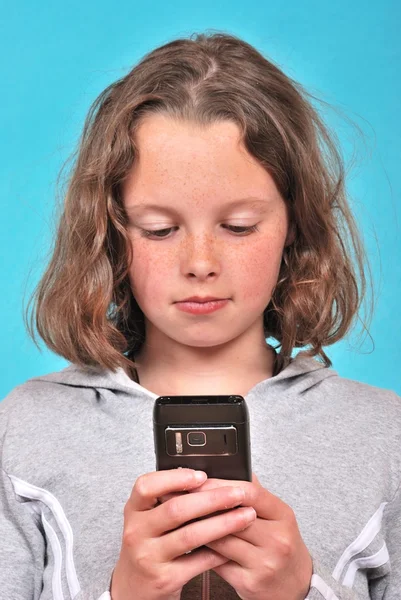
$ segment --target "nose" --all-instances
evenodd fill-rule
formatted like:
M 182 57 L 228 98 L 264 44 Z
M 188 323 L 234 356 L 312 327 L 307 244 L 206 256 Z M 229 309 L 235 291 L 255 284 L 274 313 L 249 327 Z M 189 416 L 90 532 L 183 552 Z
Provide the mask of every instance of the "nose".
M 184 276 L 189 277 L 195 277 L 201 280 L 209 277 L 218 275 L 221 267 L 221 251 L 212 236 L 204 235 L 188 236 L 184 242 L 181 251 L 181 270 Z

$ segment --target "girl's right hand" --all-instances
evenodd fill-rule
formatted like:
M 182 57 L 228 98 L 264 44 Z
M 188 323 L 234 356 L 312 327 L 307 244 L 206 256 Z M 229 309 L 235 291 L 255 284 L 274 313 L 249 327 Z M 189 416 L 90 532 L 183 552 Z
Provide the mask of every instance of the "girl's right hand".
M 203 478 L 196 480 L 195 471 L 185 468 L 180 468 L 149 473 L 141 476 L 136 480 L 130 497 L 124 508 L 124 529 L 120 555 L 112 576 L 111 593 L 112 600 L 178 600 L 184 585 L 195 576 L 225 563 L 228 559 L 209 549 L 200 547 L 228 535 L 245 529 L 256 517 L 255 511 L 248 507 L 225 512 L 185 525 L 188 521 L 240 505 L 245 498 L 240 486 L 228 486 L 191 494 L 184 493 L 201 485 L 206 479 L 206 474 L 201 472 Z M 158 499 L 169 494 L 174 495 L 159 505 Z M 185 555 L 196 548 L 196 552 Z

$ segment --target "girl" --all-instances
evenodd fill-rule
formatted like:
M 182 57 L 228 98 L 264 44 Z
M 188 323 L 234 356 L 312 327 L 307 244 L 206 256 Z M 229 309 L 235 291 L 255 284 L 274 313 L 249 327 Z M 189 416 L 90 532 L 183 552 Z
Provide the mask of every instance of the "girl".
M 33 324 L 49 348 L 72 363 L 62 371 L 32 379 L 15 388 L 0 405 L 2 438 L 0 597 L 9 600 L 169 600 L 201 598 L 201 575 L 211 569 L 211 598 L 254 600 L 396 600 L 401 591 L 400 398 L 393 393 L 338 377 L 323 349 L 345 336 L 359 308 L 364 291 L 363 252 L 347 202 L 341 156 L 304 90 L 242 39 L 220 33 L 175 40 L 151 52 L 126 76 L 108 87 L 93 104 L 86 122 L 60 220 L 53 255 L 34 296 L 36 309 L 28 327 L 34 338 Z M 253 482 L 215 480 L 187 468 L 155 473 L 152 425 L 153 399 L 168 394 L 239 394 L 245 396 L 250 412 Z M 266 343 L 267 337 L 277 340 L 276 349 Z M 294 347 L 305 349 L 292 359 Z

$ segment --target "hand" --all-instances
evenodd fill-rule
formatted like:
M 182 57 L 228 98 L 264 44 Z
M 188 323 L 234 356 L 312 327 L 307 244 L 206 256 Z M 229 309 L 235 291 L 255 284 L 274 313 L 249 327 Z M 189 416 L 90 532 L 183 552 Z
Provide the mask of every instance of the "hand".
M 194 522 L 189 521 L 240 505 L 244 497 L 244 492 L 238 496 L 238 484 L 234 487 L 226 483 L 217 489 L 201 491 L 194 496 L 184 492 L 194 490 L 207 478 L 205 473 L 201 481 L 195 480 L 195 472 L 190 469 L 173 469 L 145 474 L 137 479 L 124 509 L 124 529 L 120 555 L 112 576 L 111 591 L 111 600 L 179 600 L 183 586 L 191 579 L 203 572 L 224 564 L 228 560 L 204 545 L 245 529 L 256 517 L 255 510 L 247 508 L 240 508 Z M 160 504 L 157 499 L 170 494 L 174 495 Z
M 209 479 L 195 490 L 191 490 L 191 495 L 195 496 L 201 492 L 229 485 L 239 486 L 247 491 L 242 506 L 251 506 L 256 510 L 257 518 L 245 531 L 233 533 L 207 544 L 209 548 L 228 559 L 226 563 L 212 569 L 229 583 L 243 600 L 265 600 L 270 597 L 276 600 L 303 600 L 307 597 L 313 572 L 313 566 L 310 554 L 301 537 L 293 510 L 280 499 L 261 486 L 255 474 L 251 482 L 214 479 Z

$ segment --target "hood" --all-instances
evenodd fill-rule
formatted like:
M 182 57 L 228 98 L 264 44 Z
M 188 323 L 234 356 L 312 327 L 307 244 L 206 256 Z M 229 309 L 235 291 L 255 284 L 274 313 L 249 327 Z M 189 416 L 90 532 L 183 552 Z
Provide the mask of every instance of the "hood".
M 113 371 L 98 367 L 89 367 L 85 369 L 75 364 L 71 364 L 62 370 L 30 379 L 30 381 L 46 381 L 74 387 L 86 387 L 111 390 L 117 392 L 145 394 L 156 399 L 157 395 L 129 378 L 122 368 Z M 257 390 L 261 387 L 272 388 L 277 392 L 291 389 L 292 393 L 302 394 L 325 379 L 337 375 L 335 370 L 325 367 L 321 362 L 301 352 L 293 358 L 288 366 L 275 376 L 264 380 L 255 385 L 252 391 Z

